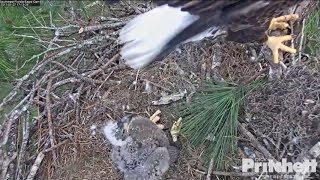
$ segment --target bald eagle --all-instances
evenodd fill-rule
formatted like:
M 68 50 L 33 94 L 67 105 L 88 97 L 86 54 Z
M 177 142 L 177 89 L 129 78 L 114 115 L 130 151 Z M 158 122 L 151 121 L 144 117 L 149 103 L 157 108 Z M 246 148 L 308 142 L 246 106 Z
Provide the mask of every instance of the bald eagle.
M 151 10 L 136 17 L 127 23 L 121 30 L 119 35 L 119 39 L 123 46 L 120 53 L 126 64 L 135 69 L 143 68 L 154 61 L 163 59 L 179 45 L 185 43 L 193 41 L 198 41 L 206 37 L 217 37 L 226 32 L 226 40 L 242 43 L 265 43 L 272 50 L 274 63 L 278 63 L 278 50 L 295 54 L 296 50 L 284 45 L 283 42 L 293 39 L 290 35 L 282 36 L 268 36 L 267 30 L 284 29 L 289 26 L 288 21 L 300 18 L 297 14 L 283 15 L 284 10 L 302 1 L 300 0 L 178 0 L 162 1 L 158 1 L 158 6 Z

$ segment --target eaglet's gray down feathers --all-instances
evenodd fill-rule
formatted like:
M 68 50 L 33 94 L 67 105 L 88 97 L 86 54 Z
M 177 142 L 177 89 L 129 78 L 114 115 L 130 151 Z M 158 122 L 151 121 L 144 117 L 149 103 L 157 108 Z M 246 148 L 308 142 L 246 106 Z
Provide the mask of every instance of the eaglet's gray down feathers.
M 159 129 L 155 123 L 146 118 L 138 116 L 133 117 L 127 116 L 116 122 L 109 122 L 104 126 L 103 131 L 105 136 L 112 145 L 111 159 L 116 165 L 119 170 L 124 173 L 124 179 L 129 180 L 154 180 L 161 179 L 162 175 L 167 171 L 171 163 L 175 161 L 177 157 L 178 151 L 174 146 L 170 146 L 169 141 L 163 130 Z

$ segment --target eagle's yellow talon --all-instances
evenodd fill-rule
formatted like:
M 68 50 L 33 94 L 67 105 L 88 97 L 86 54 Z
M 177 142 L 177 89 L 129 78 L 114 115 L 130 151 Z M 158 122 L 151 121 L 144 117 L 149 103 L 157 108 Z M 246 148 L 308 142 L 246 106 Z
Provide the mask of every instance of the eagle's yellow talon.
M 272 24 L 270 24 L 269 30 L 274 30 L 279 29 L 283 30 L 289 27 L 289 24 L 285 22 L 272 22 Z
M 268 29 L 271 30 L 281 29 L 282 30 L 286 29 L 289 25 L 287 22 L 290 21 L 296 21 L 299 17 L 299 15 L 297 14 L 289 14 L 291 15 L 286 15 L 275 18 L 274 17 L 271 21 Z
M 279 63 L 279 58 L 278 51 L 279 49 L 285 52 L 294 53 L 296 53 L 296 49 L 289 47 L 283 44 L 284 41 L 287 41 L 292 39 L 292 37 L 291 35 L 287 35 L 285 36 L 278 36 L 280 37 L 272 36 L 268 36 L 268 39 L 266 43 L 267 45 L 271 50 L 273 54 L 273 60 L 275 64 Z
M 289 47 L 283 44 L 284 41 L 287 41 L 292 39 L 292 36 L 288 35 L 284 36 L 280 36 L 278 37 L 272 36 L 268 36 L 267 42 L 266 43 L 268 47 L 272 50 L 273 56 L 273 60 L 275 64 L 279 63 L 279 56 L 278 51 L 279 49 L 286 52 L 292 53 L 296 53 L 296 49 Z M 286 15 L 275 18 L 272 19 L 269 26 L 268 30 L 274 30 L 278 29 L 283 30 L 287 28 L 289 26 L 288 21 L 296 21 L 299 17 L 299 15 L 297 14 L 289 14 L 291 15 Z

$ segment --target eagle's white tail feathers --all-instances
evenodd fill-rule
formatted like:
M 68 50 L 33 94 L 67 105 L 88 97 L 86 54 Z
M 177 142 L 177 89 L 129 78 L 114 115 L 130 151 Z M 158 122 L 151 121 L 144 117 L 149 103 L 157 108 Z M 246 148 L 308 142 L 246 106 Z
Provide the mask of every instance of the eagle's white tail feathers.
M 181 8 L 174 8 L 167 5 L 162 5 L 136 17 L 132 20 L 120 31 L 120 35 L 119 37 L 120 43 L 124 43 L 124 45 L 120 52 L 120 53 L 126 64 L 135 69 L 142 68 L 150 63 L 155 57 L 161 53 L 161 49 L 176 35 L 189 25 L 198 19 L 198 16 L 191 15 L 190 13 L 181 11 Z M 210 29 L 186 41 L 187 42 L 198 40 L 200 40 L 212 33 L 212 29 Z

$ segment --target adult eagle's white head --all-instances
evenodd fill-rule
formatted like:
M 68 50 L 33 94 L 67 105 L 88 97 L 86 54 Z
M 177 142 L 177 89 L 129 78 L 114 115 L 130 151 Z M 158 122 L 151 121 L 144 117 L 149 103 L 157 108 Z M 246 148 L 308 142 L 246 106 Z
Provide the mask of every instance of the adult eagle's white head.
M 213 36 L 215 37 L 221 34 L 222 30 L 227 33 L 226 40 L 243 43 L 254 42 L 266 43 L 274 53 L 274 62 L 278 63 L 278 49 L 289 52 L 294 53 L 295 49 L 290 48 L 282 44 L 283 41 L 291 40 L 291 36 L 271 37 L 267 37 L 266 30 L 280 28 L 287 28 L 288 24 L 286 21 L 291 20 L 296 20 L 299 16 L 293 15 L 283 16 L 270 22 L 272 18 L 282 15 L 284 10 L 300 2 L 301 0 L 200 0 L 171 0 L 169 1 L 157 1 L 159 6 L 151 10 L 132 19 L 120 32 L 119 41 L 124 44 L 120 53 L 126 64 L 135 69 L 142 68 L 149 64 L 155 60 L 161 60 L 167 56 L 177 45 L 184 43 L 203 39 L 204 37 Z

